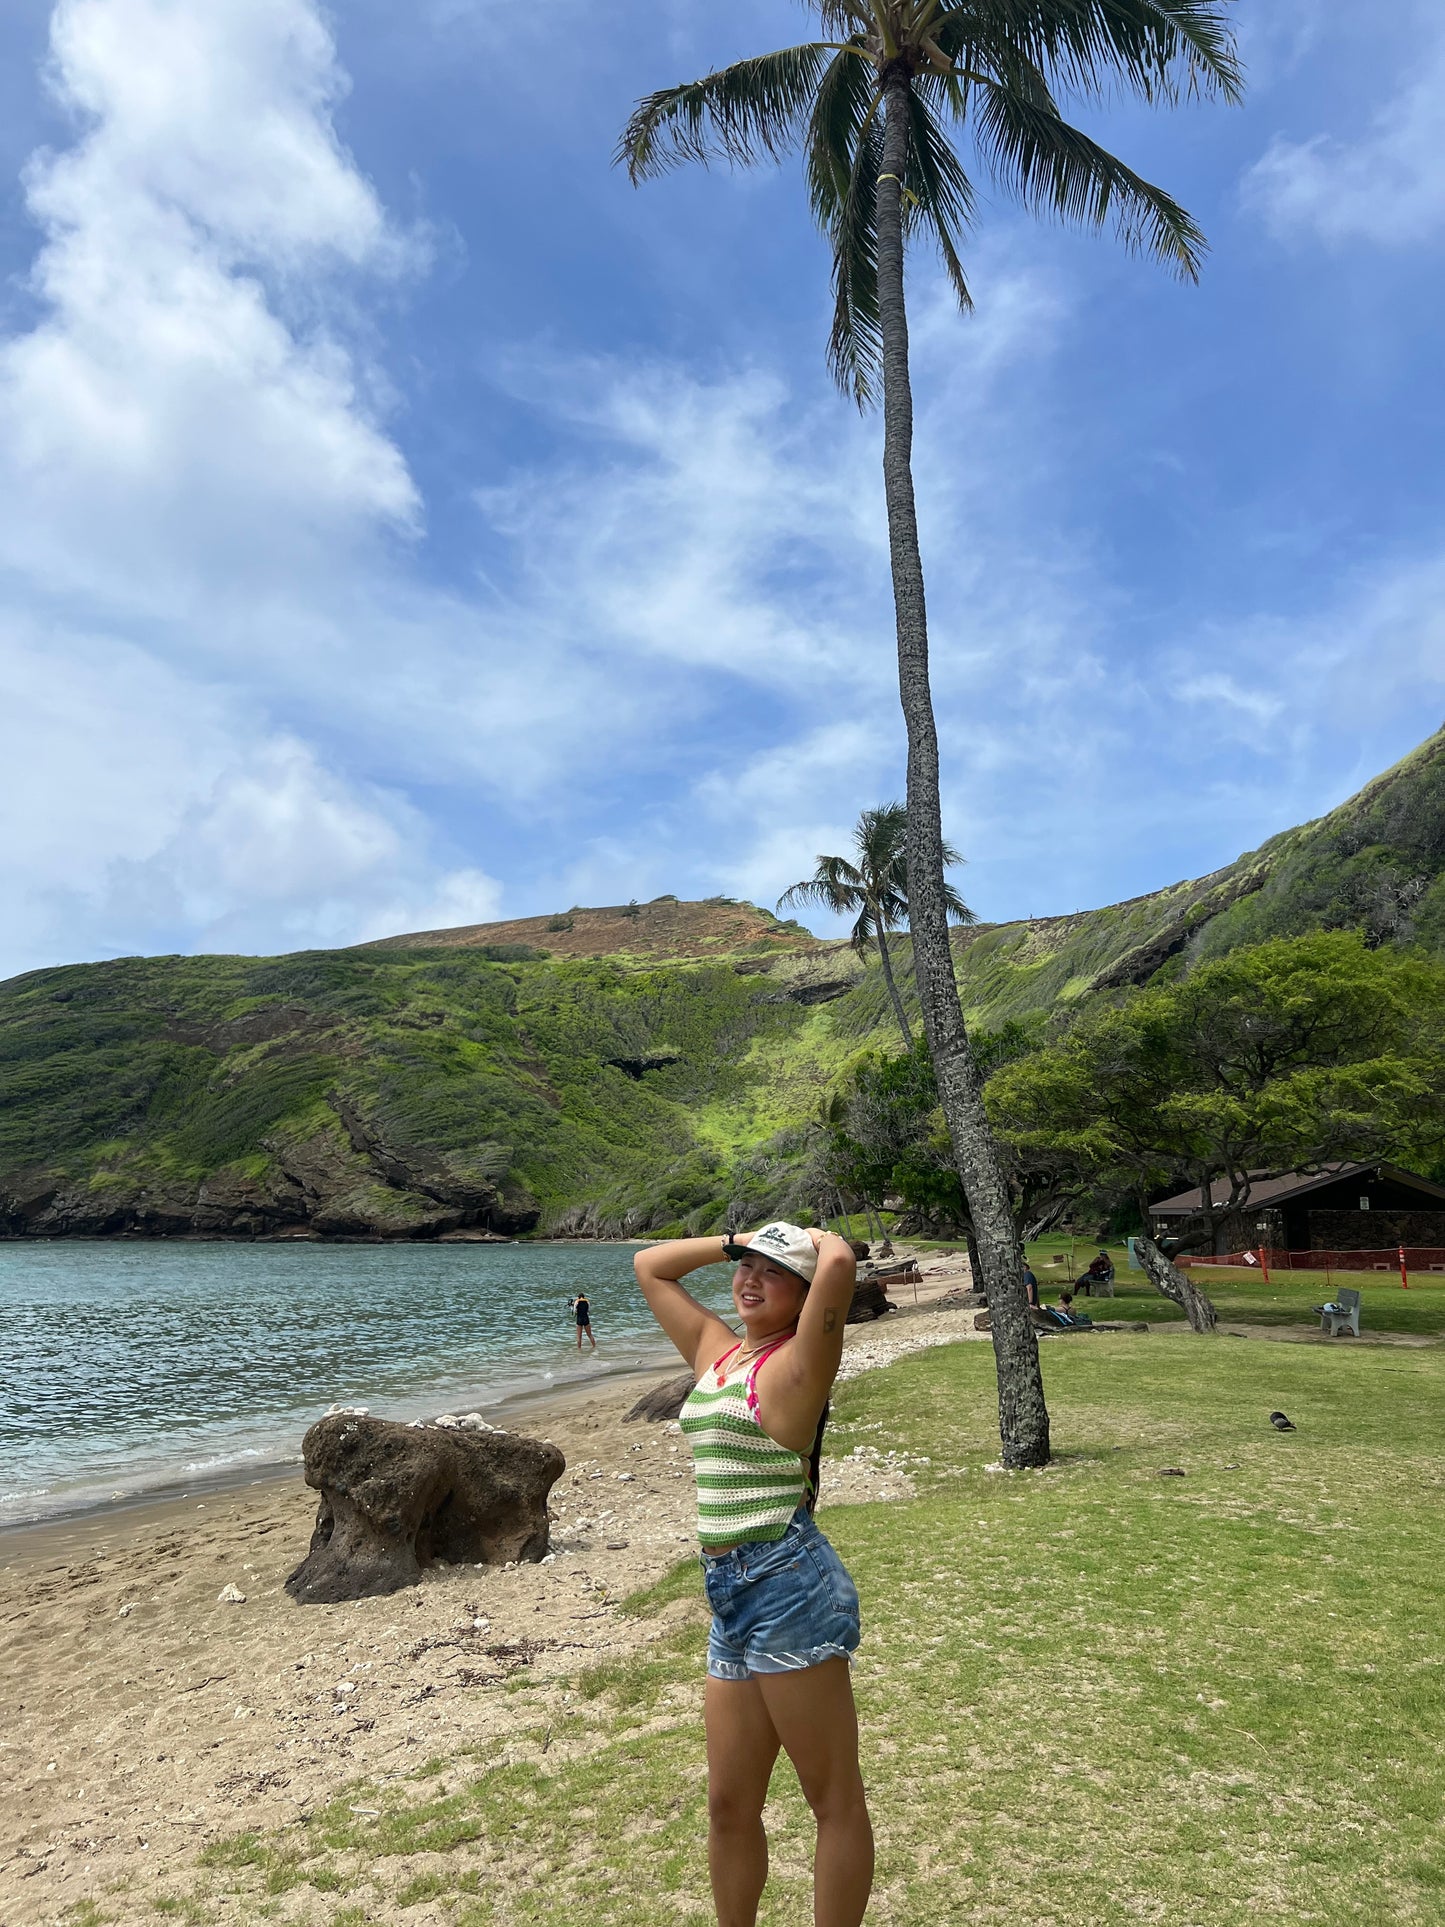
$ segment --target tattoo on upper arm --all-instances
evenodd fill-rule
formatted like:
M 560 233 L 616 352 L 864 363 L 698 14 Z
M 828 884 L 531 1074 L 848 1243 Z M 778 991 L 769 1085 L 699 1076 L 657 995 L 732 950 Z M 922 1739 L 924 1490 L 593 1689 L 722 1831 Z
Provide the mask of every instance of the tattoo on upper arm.
M 836 1328 L 837 1316 L 836 1308 L 828 1308 L 824 1310 L 823 1323 L 823 1328 L 826 1333 L 830 1333 Z

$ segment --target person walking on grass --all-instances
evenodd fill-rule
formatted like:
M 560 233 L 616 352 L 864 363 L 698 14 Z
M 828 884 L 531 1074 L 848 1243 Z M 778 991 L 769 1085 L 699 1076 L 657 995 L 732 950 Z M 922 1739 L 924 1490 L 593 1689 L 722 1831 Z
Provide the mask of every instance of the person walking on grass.
M 590 1342 L 593 1350 L 597 1349 L 595 1337 L 592 1332 L 590 1320 L 590 1303 L 584 1292 L 569 1301 L 569 1307 L 574 1313 L 577 1338 L 577 1348 L 581 1353 L 584 1334 Z
M 858 1595 L 845 1567 L 813 1519 L 827 1402 L 839 1365 L 856 1272 L 854 1253 L 841 1237 L 775 1221 L 750 1234 L 676 1240 L 638 1252 L 633 1264 L 644 1298 L 698 1381 L 682 1407 L 681 1426 L 695 1457 L 703 1586 L 713 1612 L 705 1694 L 711 1883 L 718 1927 L 754 1927 L 769 1865 L 762 1813 L 779 1749 L 787 1752 L 815 1818 L 814 1927 L 859 1927 L 873 1882 L 873 1840 L 858 1756 L 858 1727 L 849 1667 L 860 1636 Z M 732 1295 L 743 1338 L 688 1293 L 680 1281 L 693 1271 L 731 1258 L 736 1261 Z

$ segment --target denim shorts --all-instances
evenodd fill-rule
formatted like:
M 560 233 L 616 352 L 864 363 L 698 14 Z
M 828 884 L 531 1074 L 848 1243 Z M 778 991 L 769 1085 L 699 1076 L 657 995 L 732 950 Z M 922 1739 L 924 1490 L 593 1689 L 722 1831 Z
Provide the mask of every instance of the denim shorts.
M 701 1553 L 706 1595 L 714 1614 L 708 1649 L 708 1675 L 723 1680 L 745 1680 L 756 1674 L 802 1670 L 838 1657 L 850 1659 L 861 1638 L 857 1590 L 838 1556 L 807 1510 L 800 1507 L 780 1541 L 744 1543 L 724 1554 Z

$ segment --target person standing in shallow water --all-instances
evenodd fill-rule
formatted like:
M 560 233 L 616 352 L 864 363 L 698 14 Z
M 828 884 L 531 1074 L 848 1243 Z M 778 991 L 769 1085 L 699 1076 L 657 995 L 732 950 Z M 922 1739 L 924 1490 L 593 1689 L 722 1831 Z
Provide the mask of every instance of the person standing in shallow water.
M 577 1349 L 581 1352 L 584 1334 L 591 1343 L 592 1349 L 596 1349 L 596 1341 L 591 1329 L 590 1318 L 590 1303 L 585 1294 L 580 1294 L 568 1303 L 574 1314 L 577 1338 Z
M 786 1751 L 815 1817 L 814 1927 L 859 1927 L 872 1889 L 873 1840 L 858 1756 L 858 1728 L 849 1667 L 860 1636 L 858 1595 L 842 1563 L 813 1520 L 823 1428 L 857 1273 L 853 1253 L 843 1238 L 778 1222 L 749 1234 L 672 1241 L 637 1253 L 634 1268 L 648 1305 L 698 1380 L 680 1415 L 697 1469 L 700 1555 L 712 1617 L 705 1702 L 709 1792 L 709 1866 L 718 1927 L 754 1927 L 769 1864 L 762 1813 L 777 1754 Z M 693 1271 L 729 1258 L 737 1260 L 732 1298 L 744 1337 L 686 1292 L 680 1280 Z

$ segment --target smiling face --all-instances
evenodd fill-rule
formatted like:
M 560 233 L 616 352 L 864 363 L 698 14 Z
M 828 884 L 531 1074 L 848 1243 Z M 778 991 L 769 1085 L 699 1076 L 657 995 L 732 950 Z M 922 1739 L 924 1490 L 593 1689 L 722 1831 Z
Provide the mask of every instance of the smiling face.
M 754 1254 L 749 1253 L 738 1262 L 733 1281 L 734 1304 L 750 1342 L 758 1342 L 765 1338 L 791 1329 L 799 1317 L 807 1290 L 806 1283 L 797 1275 Z

